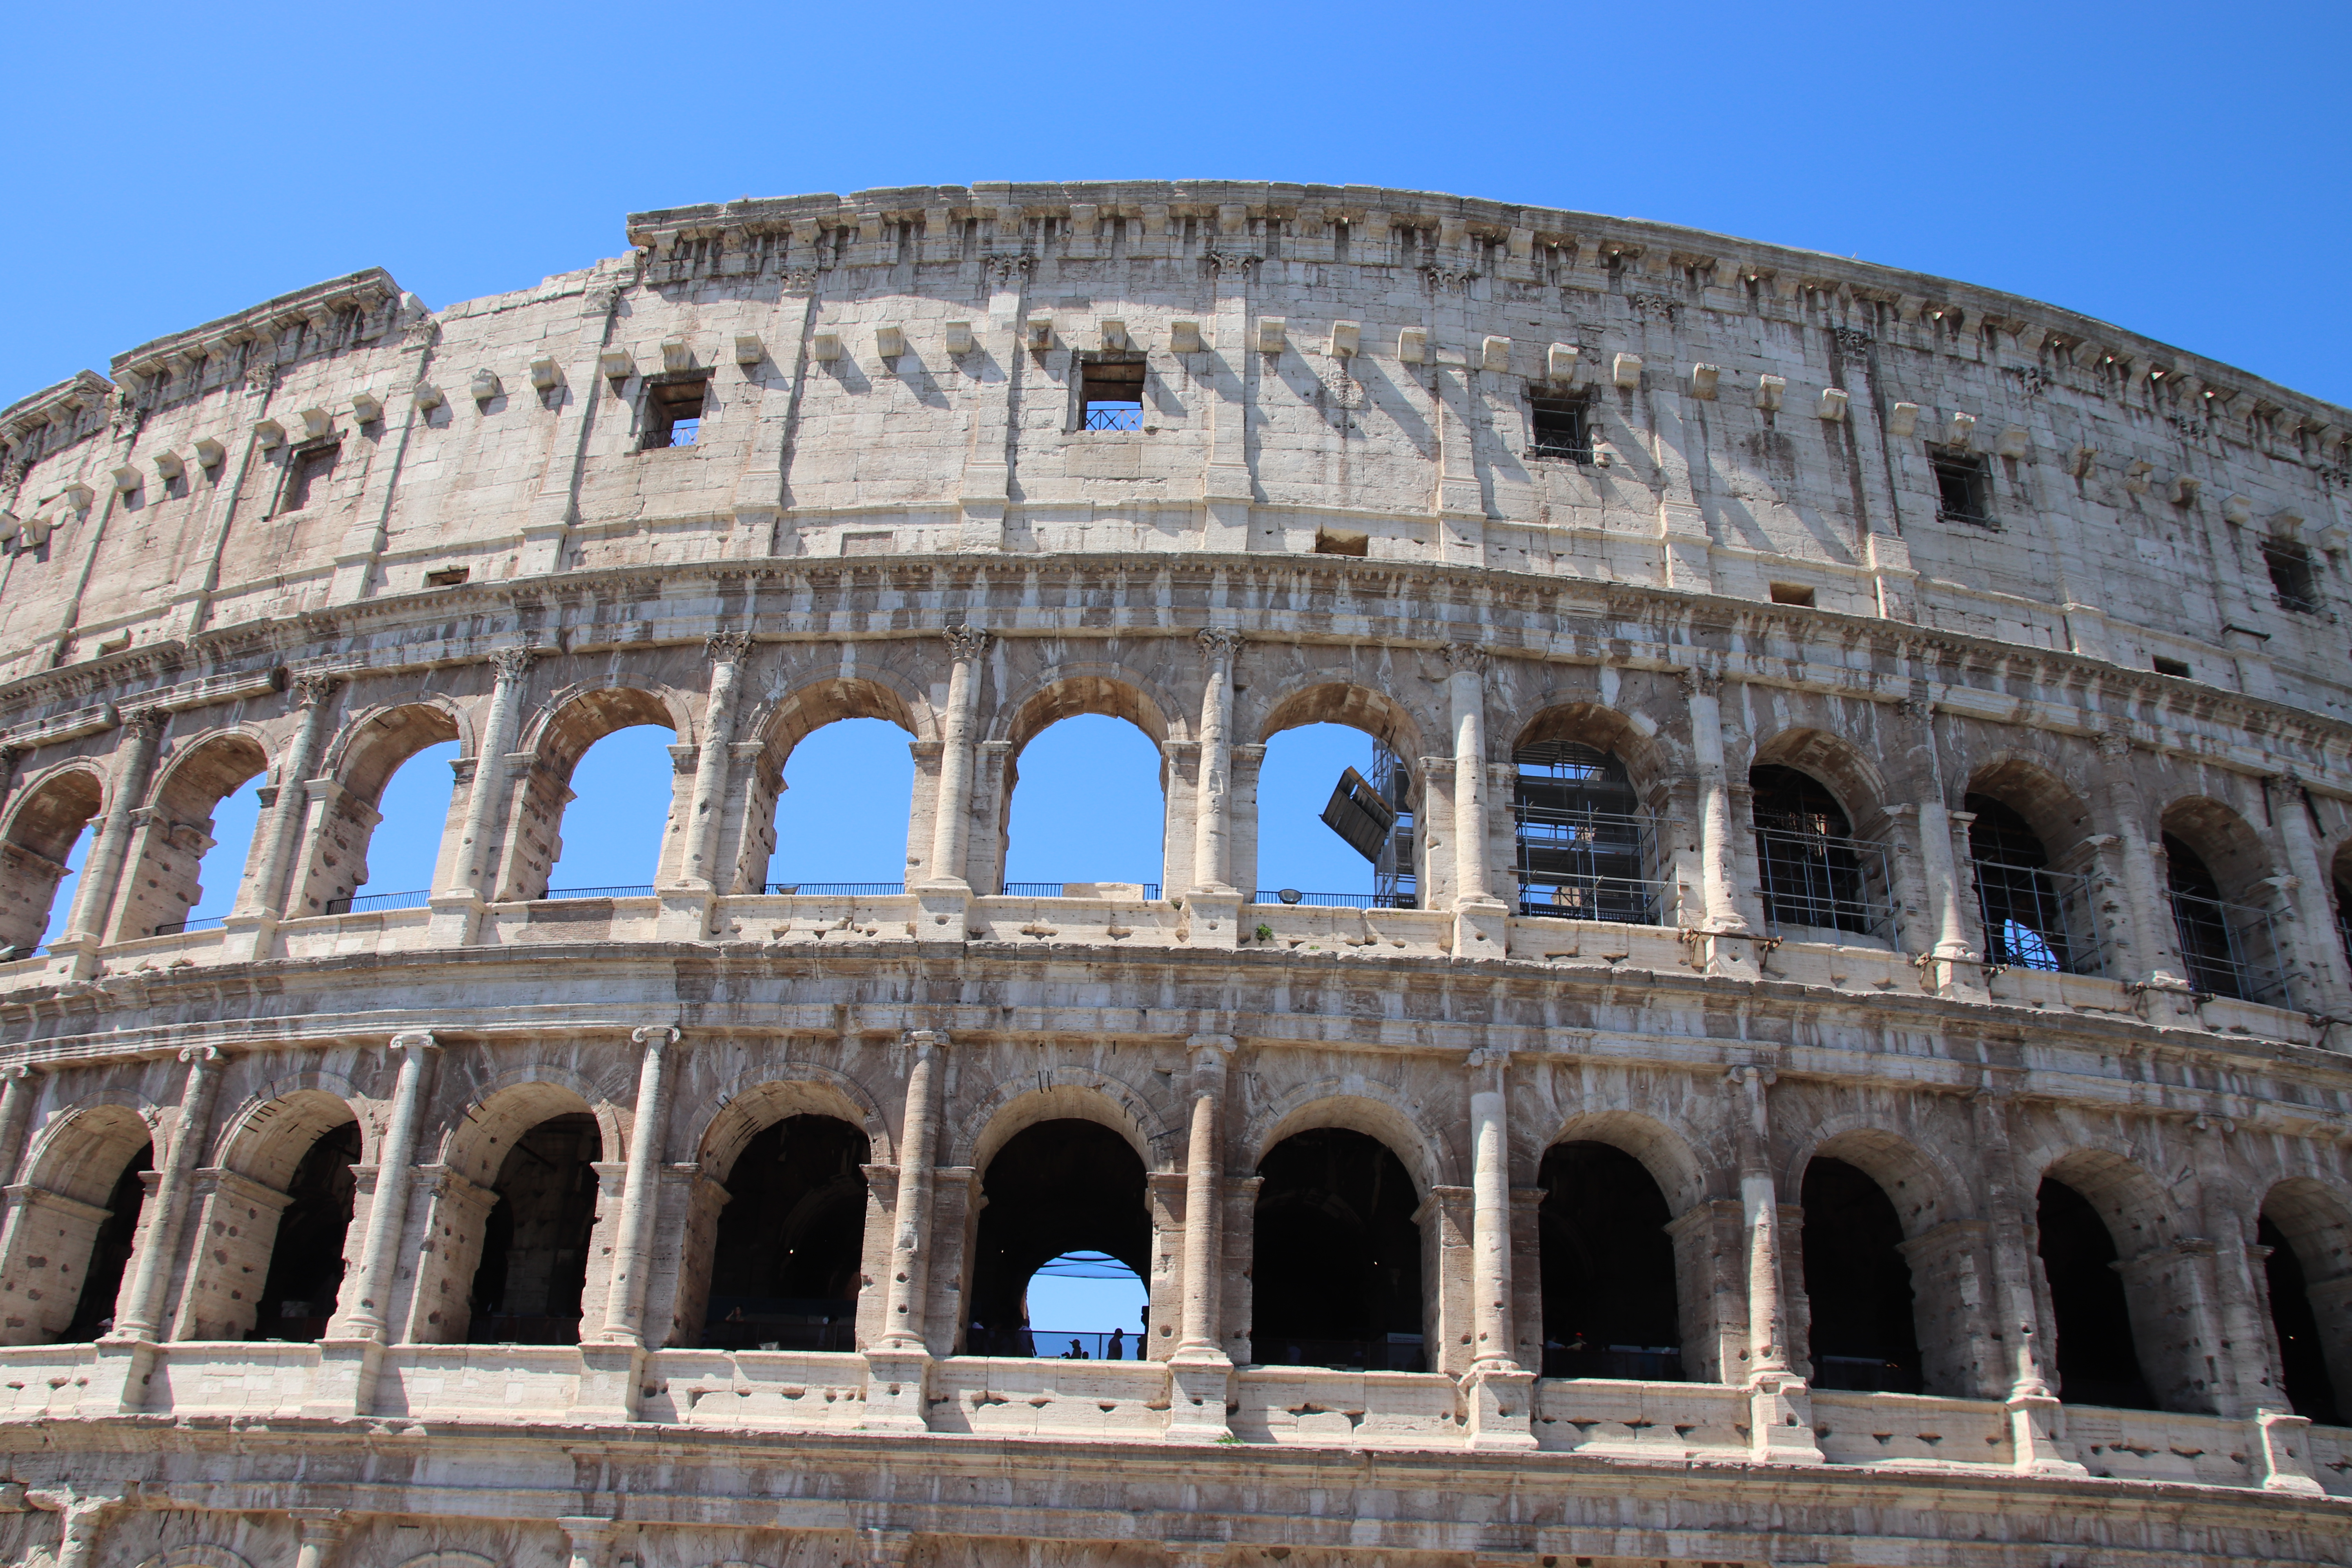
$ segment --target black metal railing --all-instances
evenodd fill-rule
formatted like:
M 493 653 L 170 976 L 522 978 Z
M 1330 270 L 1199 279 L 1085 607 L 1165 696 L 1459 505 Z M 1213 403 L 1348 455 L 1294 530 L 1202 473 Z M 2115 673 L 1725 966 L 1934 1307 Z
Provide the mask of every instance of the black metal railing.
M 1253 1336 L 1253 1357 L 1255 1364 L 1318 1367 L 1339 1370 L 1425 1372 L 1426 1357 L 1423 1335 L 1391 1334 L 1374 1339 L 1322 1339 L 1286 1336 Z
M 2179 942 L 2189 982 L 2199 992 L 2290 1009 L 2294 1005 L 2288 974 L 2283 962 L 2284 952 L 2274 917 L 2268 911 L 2174 890 L 2170 895 Z
M 740 1351 L 854 1352 L 856 1348 L 855 1300 L 713 1296 L 709 1304 L 700 1342 L 702 1348 Z
M 773 895 L 849 897 L 876 897 L 902 895 L 906 890 L 904 882 L 772 883 L 764 884 L 764 892 Z
M 1919 1368 L 1880 1357 L 1819 1355 L 1813 1357 L 1813 1388 L 1854 1392 L 1881 1392 L 1916 1394 L 1922 1392 L 1923 1384 Z
M 1255 904 L 1372 910 L 1412 909 L 1417 907 L 1413 894 L 1410 892 L 1387 893 L 1370 892 L 1333 893 L 1307 892 L 1291 889 L 1259 889 L 1253 893 L 1252 902 Z
M 1140 1361 L 1145 1359 L 1146 1342 L 1142 1333 L 1119 1330 L 1095 1331 L 1022 1328 L 997 1330 L 971 1324 L 966 1331 L 966 1353 L 974 1355 L 1044 1359 L 1108 1361 Z
M 154 928 L 154 934 L 159 937 L 221 928 L 225 925 L 226 915 L 217 916 L 194 917 L 178 921 L 161 924 Z
M 1069 885 L 1065 882 L 1006 882 L 1002 885 L 1000 896 L 1038 898 L 1061 898 L 1066 896 L 1063 890 Z M 1142 899 L 1147 901 L 1156 901 L 1161 897 L 1161 883 L 1139 883 L 1142 889 Z
M 652 896 L 656 889 L 651 885 L 551 889 L 541 894 L 536 901 L 596 899 L 613 899 Z
M 1519 912 L 1524 915 L 1652 925 L 1664 923 L 1668 884 L 1654 877 L 1655 823 L 1653 817 L 1574 806 L 1548 805 L 1526 797 L 1525 785 L 1513 805 Z
M 1973 863 L 1989 964 L 2057 973 L 2093 974 L 2099 971 L 2099 948 L 2090 914 L 2089 879 L 2039 867 L 2025 867 L 1979 858 Z
M 428 907 L 431 895 L 431 889 L 417 889 L 399 892 L 361 895 L 328 900 L 324 912 L 331 915 Z
M 1549 1378 L 1599 1378 L 1639 1381 L 1685 1382 L 1681 1350 L 1677 1347 L 1616 1345 L 1578 1348 L 1554 1344 L 1544 1347 L 1540 1374 Z
M 1891 870 L 1886 847 L 1872 841 L 1777 828 L 1755 829 L 1762 882 L 1761 894 L 1769 921 L 1774 926 L 1831 929 L 1892 941 Z

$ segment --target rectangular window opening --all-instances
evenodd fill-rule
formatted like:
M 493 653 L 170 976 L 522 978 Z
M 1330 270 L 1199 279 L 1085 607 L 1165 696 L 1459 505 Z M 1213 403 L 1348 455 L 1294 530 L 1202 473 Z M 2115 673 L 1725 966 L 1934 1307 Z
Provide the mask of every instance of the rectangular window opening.
M 1538 397 L 1530 399 L 1528 455 L 1590 462 L 1591 450 L 1586 405 L 1582 399 Z
M 2151 665 L 2156 673 L 2188 679 L 2191 674 L 2191 668 L 2187 662 L 2160 656 L 2151 656 Z
M 643 450 L 697 446 L 709 378 L 705 374 L 687 376 L 656 379 L 647 385 Z
M 1983 458 L 1951 449 L 1930 455 L 1938 490 L 1938 516 L 1946 520 L 1962 521 L 1979 526 L 1991 526 L 1994 521 L 1990 511 L 1990 481 Z
M 1147 366 L 1141 359 L 1087 361 L 1082 370 L 1082 416 L 1080 428 L 1087 431 L 1133 431 L 1142 429 L 1143 395 Z
M 1815 590 L 1811 587 L 1782 583 L 1769 584 L 1769 599 L 1776 604 L 1802 607 L 1813 607 L 1815 604 Z
M 2316 575 L 2310 555 L 2298 542 L 2289 539 L 2273 539 L 2263 542 L 2262 551 L 2278 605 L 2296 613 L 2312 614 L 2320 609 Z
M 320 482 L 331 477 L 340 454 L 340 444 L 329 444 L 299 450 L 291 457 L 281 511 L 300 510 L 324 497 Z
M 1314 552 L 1360 558 L 1368 556 L 1369 536 L 1366 532 L 1329 528 L 1318 528 Z
M 461 585 L 468 580 L 470 569 L 464 567 L 450 567 L 426 572 L 423 579 L 426 586 L 440 587 Z

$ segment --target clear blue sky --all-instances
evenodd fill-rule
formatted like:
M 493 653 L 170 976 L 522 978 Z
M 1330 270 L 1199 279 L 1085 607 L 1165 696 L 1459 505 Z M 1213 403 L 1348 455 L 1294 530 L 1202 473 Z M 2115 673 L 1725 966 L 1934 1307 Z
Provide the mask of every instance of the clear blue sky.
M 2088 312 L 2340 403 L 2352 402 L 2347 292 L 2349 5 L 2290 0 L 2240 10 L 2182 4 L 1771 5 L 1331 4 L 757 5 L 414 5 L 394 9 L 308 5 L 29 6 L 9 16 L 0 119 L 11 153 L 0 267 L 0 405 L 142 342 L 326 278 L 380 264 L 434 305 L 516 288 L 622 251 L 625 212 L 730 197 L 993 179 L 1241 177 L 1413 187 L 1664 220 L 1969 279 Z

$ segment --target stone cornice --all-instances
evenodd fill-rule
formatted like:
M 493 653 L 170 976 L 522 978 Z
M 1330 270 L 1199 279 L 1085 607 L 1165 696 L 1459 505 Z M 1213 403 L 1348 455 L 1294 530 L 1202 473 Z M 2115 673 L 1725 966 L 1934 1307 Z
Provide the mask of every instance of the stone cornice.
M 220 347 L 247 342 L 260 336 L 275 336 L 288 319 L 347 310 L 373 310 L 399 296 L 401 290 L 390 273 L 382 268 L 371 268 L 278 296 L 230 315 L 151 341 L 113 356 L 109 366 L 118 379 L 148 380 L 175 359 L 201 359 Z

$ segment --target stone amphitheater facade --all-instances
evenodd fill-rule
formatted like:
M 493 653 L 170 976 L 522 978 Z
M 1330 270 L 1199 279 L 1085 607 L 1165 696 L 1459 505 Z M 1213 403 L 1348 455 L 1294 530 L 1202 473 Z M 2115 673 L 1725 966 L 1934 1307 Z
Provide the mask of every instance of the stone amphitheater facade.
M 0 411 L 0 1561 L 68 1568 L 816 1568 L 864 1564 L 1566 1568 L 1571 1564 L 2343 1563 L 2352 1546 L 2352 977 L 2342 933 L 2352 858 L 2347 412 L 2094 320 L 1963 284 L 1656 225 L 1376 188 L 1147 183 L 915 188 L 637 214 L 624 258 L 437 313 L 370 270 L 145 345 Z M 1005 811 L 1023 745 L 1072 713 L 1131 720 L 1164 760 L 1164 887 L 1003 888 Z M 1288 905 L 1254 887 L 1258 764 L 1276 733 L 1329 721 L 1376 738 L 1411 817 L 1410 897 Z M 903 726 L 916 762 L 903 881 L 871 890 L 790 890 L 773 823 L 783 763 L 803 735 L 854 716 Z M 649 721 L 676 732 L 675 805 L 650 891 L 549 898 L 575 761 L 603 734 Z M 1062 1359 L 1008 1326 L 1022 1247 L 1087 1244 L 1135 1264 L 1151 1299 L 1139 1350 Z M 461 744 L 435 887 L 405 901 L 362 891 L 380 792 L 408 756 Z M 216 803 L 254 782 L 265 803 L 233 914 L 191 923 Z M 792 1239 L 832 1260 L 822 1289 L 767 1269 Z M 88 860 L 45 947 L 68 849 L 87 828 Z

